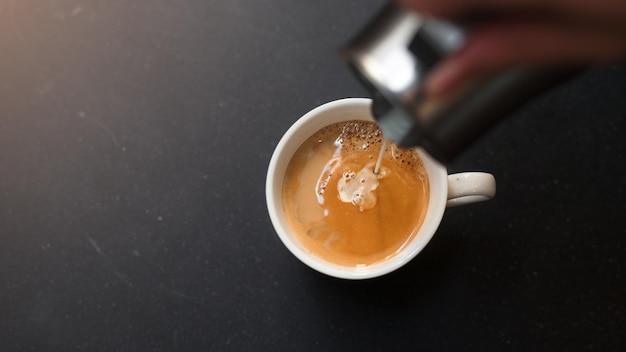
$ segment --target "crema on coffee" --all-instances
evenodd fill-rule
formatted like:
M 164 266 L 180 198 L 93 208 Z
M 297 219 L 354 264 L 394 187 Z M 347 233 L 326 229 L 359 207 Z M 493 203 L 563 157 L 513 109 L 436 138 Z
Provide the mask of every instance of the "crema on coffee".
M 425 216 L 429 197 L 429 185 L 426 171 L 416 150 L 399 148 L 391 142 L 383 143 L 382 133 L 375 123 L 366 121 L 349 121 L 332 124 L 320 130 L 305 141 L 293 156 L 286 171 L 283 186 L 283 206 L 290 226 L 306 249 L 326 261 L 347 266 L 371 265 L 396 254 L 415 236 Z M 382 147 L 385 148 L 378 173 L 373 172 Z

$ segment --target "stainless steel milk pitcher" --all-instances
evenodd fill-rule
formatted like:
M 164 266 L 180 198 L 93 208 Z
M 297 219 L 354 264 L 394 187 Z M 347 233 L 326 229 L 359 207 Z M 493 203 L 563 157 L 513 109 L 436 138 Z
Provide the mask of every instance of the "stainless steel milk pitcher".
M 389 3 L 373 19 L 368 25 L 341 50 L 341 56 L 365 86 L 370 90 L 373 99 L 372 112 L 382 130 L 385 137 L 394 141 L 401 146 L 420 146 L 440 161 L 445 163 L 453 158 L 496 122 L 540 92 L 572 75 L 578 69 L 549 67 L 534 67 L 522 68 L 479 79 L 460 87 L 440 101 L 429 100 L 423 93 L 421 87 L 428 72 L 444 58 L 460 48 L 464 41 L 464 31 L 461 26 L 429 18 Z

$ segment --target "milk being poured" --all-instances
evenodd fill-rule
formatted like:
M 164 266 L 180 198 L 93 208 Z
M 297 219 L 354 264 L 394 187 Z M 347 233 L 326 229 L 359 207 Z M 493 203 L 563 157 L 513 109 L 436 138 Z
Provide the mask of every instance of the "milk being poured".
M 345 203 L 350 203 L 359 208 L 361 212 L 375 207 L 377 202 L 376 191 L 379 185 L 379 180 L 385 177 L 390 173 L 388 168 L 381 168 L 381 164 L 385 150 L 386 145 L 386 141 L 383 141 L 376 163 L 370 162 L 365 165 L 361 165 L 356 163 L 350 163 L 348 170 L 344 171 L 337 182 L 337 188 L 339 199 Z M 344 146 L 344 138 L 346 133 L 354 133 L 344 129 L 344 132 L 338 137 L 334 143 L 337 149 L 332 158 L 326 165 L 318 183 L 318 194 L 323 194 L 323 192 L 328 185 L 329 180 L 338 165 L 342 164 L 341 155 L 341 150 Z M 369 143 L 364 143 L 361 147 L 363 150 L 369 148 Z M 324 199 L 319 199 L 321 205 Z

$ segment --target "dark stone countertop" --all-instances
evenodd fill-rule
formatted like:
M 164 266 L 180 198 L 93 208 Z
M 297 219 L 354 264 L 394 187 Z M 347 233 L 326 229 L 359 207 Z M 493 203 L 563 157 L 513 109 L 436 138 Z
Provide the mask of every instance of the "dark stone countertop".
M 411 264 L 385 277 L 358 283 L 327 278 L 302 265 L 280 244 L 267 215 L 264 193 L 265 173 L 272 152 L 282 134 L 300 116 L 317 105 L 335 99 L 366 94 L 339 59 L 335 51 L 384 3 L 380 1 L 233 1 L 9 0 L 0 3 L 0 343 L 3 351 L 535 351 L 626 351 L 626 179 L 626 66 L 597 67 L 532 102 L 490 131 L 450 166 L 451 171 L 487 170 L 498 179 L 498 196 L 490 202 L 447 210 L 441 227 L 427 248 Z

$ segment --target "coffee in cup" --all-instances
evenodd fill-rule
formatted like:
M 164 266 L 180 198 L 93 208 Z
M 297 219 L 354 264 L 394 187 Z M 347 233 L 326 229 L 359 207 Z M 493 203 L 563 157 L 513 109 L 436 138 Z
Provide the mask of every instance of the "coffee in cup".
M 495 178 L 489 173 L 471 172 L 448 175 L 446 168 L 420 149 L 402 150 L 392 145 L 383 148 L 380 134 L 370 113 L 371 99 L 349 98 L 326 103 L 310 111 L 293 124 L 279 142 L 271 158 L 266 179 L 266 200 L 271 221 L 281 241 L 297 258 L 310 267 L 329 276 L 347 279 L 365 279 L 384 275 L 406 264 L 424 248 L 436 232 L 446 207 L 472 203 L 489 199 L 495 195 Z M 374 165 L 381 147 L 385 152 L 383 161 L 378 169 Z
M 374 264 L 396 254 L 417 232 L 425 216 L 429 194 L 428 176 L 416 149 L 401 149 L 392 142 L 384 142 L 381 130 L 371 121 L 354 120 L 334 123 L 321 129 L 308 138 L 298 149 L 289 162 L 283 182 L 283 206 L 289 225 L 303 245 L 315 255 L 327 261 L 346 266 L 361 266 Z M 383 150 L 378 170 L 375 168 Z

